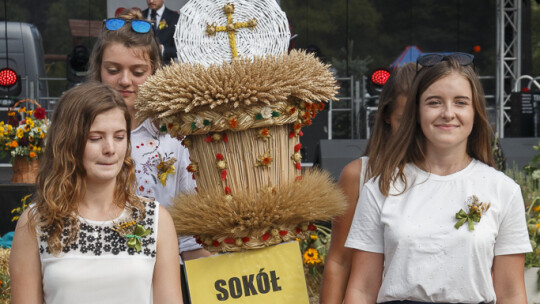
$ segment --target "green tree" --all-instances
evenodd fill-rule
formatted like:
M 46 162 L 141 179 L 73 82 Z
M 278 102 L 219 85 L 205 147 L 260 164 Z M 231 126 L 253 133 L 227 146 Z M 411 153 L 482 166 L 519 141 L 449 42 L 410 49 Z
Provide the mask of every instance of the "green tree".
M 533 63 L 533 74 L 536 76 L 540 76 L 540 5 L 535 1 L 531 1 L 532 5 L 531 10 L 531 21 L 532 37 L 531 39 Z
M 366 57 L 366 53 L 361 46 L 362 41 L 376 38 L 375 30 L 380 18 L 379 14 L 368 0 L 339 0 L 335 1 L 315 0 L 304 1 L 292 0 L 281 0 L 281 7 L 286 12 L 292 27 L 292 33 L 299 35 L 294 41 L 296 48 L 305 48 L 310 45 L 315 45 L 319 47 L 326 61 L 346 60 L 348 54 L 349 58 L 355 59 Z M 354 48 L 349 46 L 354 44 Z
M 72 37 L 69 25 L 69 19 L 101 20 L 106 18 L 106 0 L 83 1 L 63 0 L 57 0 L 53 3 L 51 3 L 46 12 L 46 27 L 44 33 L 44 47 L 48 53 L 59 54 L 68 54 L 75 45 L 74 37 Z M 90 39 L 86 38 L 81 40 L 84 45 L 91 49 L 95 39 Z
M 30 1 L 24 0 L 17 1 L 11 0 L 12 1 L 5 0 L 0 1 L 0 19 L 10 21 L 18 21 L 29 22 L 31 19 L 31 11 L 27 9 Z M 7 7 L 7 10 L 4 8 Z

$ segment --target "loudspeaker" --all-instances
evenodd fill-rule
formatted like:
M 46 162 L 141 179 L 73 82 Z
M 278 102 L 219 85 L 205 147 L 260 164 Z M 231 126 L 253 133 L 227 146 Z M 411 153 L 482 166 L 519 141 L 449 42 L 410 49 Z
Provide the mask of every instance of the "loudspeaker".
M 512 92 L 511 94 L 510 103 L 511 107 L 509 113 L 511 122 L 505 127 L 505 135 L 508 137 L 534 137 L 534 116 L 533 93 Z
M 320 161 L 319 166 L 323 169 L 329 171 L 334 179 L 338 180 L 340 174 L 343 168 L 350 162 L 364 155 L 364 153 L 367 143 L 367 139 L 357 139 L 353 140 L 345 139 L 336 139 L 332 140 L 320 140 Z

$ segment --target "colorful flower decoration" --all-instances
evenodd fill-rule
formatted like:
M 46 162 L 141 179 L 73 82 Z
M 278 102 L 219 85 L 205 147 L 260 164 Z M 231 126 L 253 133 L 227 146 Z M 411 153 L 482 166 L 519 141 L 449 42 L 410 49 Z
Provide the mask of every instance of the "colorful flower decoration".
M 289 106 L 288 108 L 287 106 L 287 113 L 289 113 L 291 115 L 295 113 L 297 109 L 297 108 L 293 106 Z
M 256 166 L 259 166 L 270 167 L 271 163 L 273 162 L 273 158 L 271 157 L 269 152 L 266 152 L 265 154 L 258 156 L 256 164 Z
M 467 205 L 469 209 L 467 214 L 463 209 L 456 213 L 456 218 L 458 221 L 454 227 L 458 230 L 467 220 L 468 224 L 468 227 L 470 231 L 474 230 L 474 222 L 478 223 L 481 219 L 482 214 L 486 212 L 490 207 L 490 203 L 485 203 L 481 202 L 476 195 L 471 195 L 473 196 L 468 197 L 466 201 Z
M 186 171 L 193 173 L 198 172 L 198 163 L 194 162 L 192 162 L 192 163 L 188 165 L 186 169 L 188 170 Z
M 228 122 L 231 129 L 236 129 L 238 126 L 238 120 L 235 118 L 230 118 Z
M 216 155 L 217 162 L 216 164 L 218 169 L 222 170 L 227 169 L 227 163 L 222 154 L 218 153 Z
M 127 238 L 126 243 L 129 248 L 134 248 L 138 253 L 142 248 L 142 237 L 148 236 L 151 232 L 151 229 L 138 224 L 133 220 L 129 221 L 123 222 L 114 225 L 113 230 L 119 233 L 121 236 Z
M 158 172 L 158 177 L 163 186 L 166 186 L 166 180 L 168 175 L 171 174 L 175 173 L 176 167 L 175 169 L 174 163 L 176 162 L 176 158 L 171 158 L 167 160 L 164 160 L 161 155 L 160 153 L 159 156 L 160 161 L 157 166 Z
M 162 19 L 159 24 L 158 27 L 159 30 L 161 30 L 168 27 L 168 24 L 167 24 L 165 19 Z
M 302 157 L 300 152 L 301 146 L 300 142 L 299 144 L 295 145 L 294 150 L 295 153 L 291 156 L 291 158 L 293 161 L 297 170 L 301 170 L 301 163 Z
M 45 143 L 45 136 L 48 130 L 48 121 L 46 117 L 46 111 L 42 108 L 38 108 L 34 111 L 23 107 L 16 111 L 8 111 L 8 122 L 0 121 L 0 157 L 10 156 L 12 161 L 16 157 L 23 157 L 29 160 L 37 159 L 42 154 Z M 21 113 L 25 117 L 20 122 L 17 117 L 17 113 Z
M 210 126 L 211 125 L 211 121 L 207 119 L 204 119 L 198 116 L 197 115 L 191 125 L 191 130 L 200 129 L 206 126 Z
M 228 142 L 228 137 L 226 134 L 226 133 L 221 134 L 219 133 L 211 133 L 213 134 L 209 135 L 205 138 L 205 142 L 209 143 L 214 142 L 218 142 L 222 140 L 226 143 Z
M 312 248 L 308 248 L 305 252 L 303 256 L 304 260 L 304 263 L 308 265 L 315 265 L 321 263 L 322 261 L 319 257 L 319 253 L 316 249 Z
M 267 140 L 271 137 L 270 133 L 270 130 L 267 128 L 261 128 L 257 133 L 257 137 L 263 140 L 264 141 L 269 141 Z
M 316 103 L 318 102 L 308 103 L 303 101 L 298 104 L 298 106 L 300 109 L 297 123 L 298 123 L 302 126 L 308 126 L 312 124 L 312 119 L 316 116 L 318 112 L 324 110 L 325 106 L 324 103 Z
M 261 112 L 256 114 L 256 119 L 259 120 L 264 119 L 268 119 L 274 117 L 279 117 L 280 115 L 280 113 L 276 111 L 273 111 L 271 108 L 266 106 L 261 109 Z

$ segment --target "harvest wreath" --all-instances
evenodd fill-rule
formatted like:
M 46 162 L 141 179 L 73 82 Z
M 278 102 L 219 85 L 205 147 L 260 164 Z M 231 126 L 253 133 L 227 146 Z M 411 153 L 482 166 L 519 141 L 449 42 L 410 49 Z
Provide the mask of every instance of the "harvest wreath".
M 300 51 L 291 51 L 290 53 L 270 54 L 250 57 L 240 56 L 228 61 L 206 65 L 195 62 L 171 64 L 159 70 L 140 87 L 136 106 L 139 118 L 159 120 L 163 130 L 178 138 L 183 138 L 182 144 L 190 150 L 191 163 L 187 168 L 197 182 L 197 194 L 183 195 L 176 198 L 175 205 L 170 209 L 179 235 L 194 235 L 207 250 L 228 252 L 262 248 L 274 244 L 308 236 L 314 220 L 329 220 L 344 210 L 345 201 L 341 192 L 325 172 L 313 170 L 302 175 L 300 138 L 302 126 L 308 126 L 329 99 L 335 99 L 337 88 L 335 78 L 326 65 L 310 54 Z

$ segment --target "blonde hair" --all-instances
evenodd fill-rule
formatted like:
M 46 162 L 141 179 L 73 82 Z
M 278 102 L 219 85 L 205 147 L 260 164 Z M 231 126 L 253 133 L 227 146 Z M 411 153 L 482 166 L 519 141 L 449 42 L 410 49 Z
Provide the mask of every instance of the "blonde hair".
M 106 48 L 112 44 L 118 43 L 128 48 L 136 48 L 142 51 L 143 56 L 148 56 L 152 69 L 152 74 L 160 67 L 162 59 L 161 54 L 161 49 L 153 30 L 143 34 L 133 31 L 130 24 L 125 24 L 122 28 L 112 31 L 104 28 L 100 34 L 93 48 L 89 62 L 89 79 L 102 82 L 101 75 L 101 67 L 103 58 L 103 54 Z M 116 17 L 128 20 L 144 20 L 139 10 L 133 9 L 125 10 Z
M 103 84 L 96 82 L 89 82 L 76 87 L 68 91 L 61 97 L 56 106 L 47 136 L 47 141 L 36 183 L 35 208 L 30 218 L 30 227 L 39 226 L 41 231 L 47 232 L 48 242 L 51 253 L 57 253 L 77 240 L 79 228 L 77 213 L 78 204 L 85 194 L 85 181 L 86 173 L 82 159 L 90 128 L 97 115 L 113 109 L 122 109 L 126 121 L 127 135 L 127 150 L 121 170 L 116 179 L 116 185 L 114 193 L 114 203 L 124 209 L 127 204 L 137 208 L 140 212 L 144 212 L 144 206 L 134 194 L 136 185 L 134 170 L 134 162 L 130 155 L 130 134 L 131 118 L 122 97 L 118 92 Z M 67 240 L 62 241 L 62 234 L 65 228 L 69 228 L 69 234 Z
M 405 183 L 404 192 L 407 188 L 407 182 L 403 169 L 408 162 L 419 166 L 425 159 L 425 136 L 419 124 L 419 98 L 436 81 L 453 73 L 463 76 L 470 83 L 472 94 L 472 103 L 474 111 L 474 121 L 471 133 L 468 137 L 466 152 L 470 157 L 477 159 L 490 166 L 494 167 L 494 162 L 491 145 L 492 129 L 487 117 L 486 106 L 483 89 L 475 72 L 471 65 L 463 66 L 450 56 L 444 60 L 431 67 L 424 67 L 417 74 L 414 80 L 403 115 L 408 118 L 403 120 L 395 136 L 391 138 L 388 148 L 383 151 L 379 161 L 374 164 L 373 176 L 379 176 L 379 188 L 382 194 L 388 196 L 391 185 L 399 179 Z

